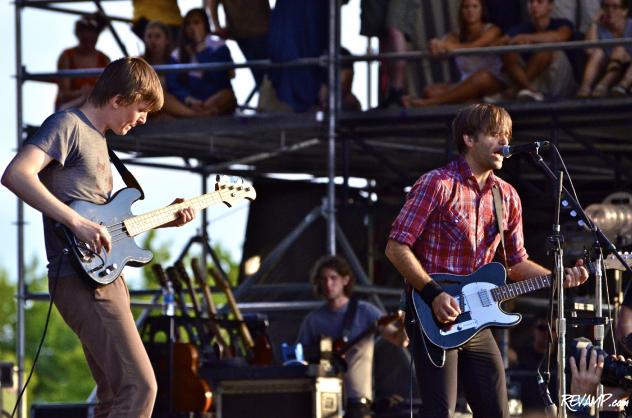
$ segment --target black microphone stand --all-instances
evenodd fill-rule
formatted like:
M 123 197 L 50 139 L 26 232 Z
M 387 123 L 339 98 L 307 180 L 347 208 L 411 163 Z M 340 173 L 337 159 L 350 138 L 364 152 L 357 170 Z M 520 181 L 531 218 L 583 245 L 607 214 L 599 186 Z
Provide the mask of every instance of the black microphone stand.
M 565 344 L 567 327 L 564 309 L 565 299 L 564 293 L 563 238 L 561 233 L 560 220 L 561 203 L 563 184 L 563 171 L 560 171 L 556 181 L 555 198 L 555 207 L 554 220 L 552 234 L 549 239 L 554 257 L 554 285 L 557 291 L 557 364 L 558 397 L 560 404 L 560 408 L 558 408 L 558 417 L 562 418 L 566 417 L 566 407 L 560 403 L 565 399 L 566 390 L 565 357 L 566 349 Z
M 562 184 L 562 175 L 558 176 L 554 173 L 539 154 L 537 147 L 531 154 L 535 161 L 549 178 L 553 182 L 558 186 L 559 190 L 565 194 L 565 199 L 569 206 L 576 212 L 578 217 L 585 227 L 594 234 L 596 245 L 604 249 L 615 256 L 626 269 L 628 272 L 632 273 L 632 269 L 618 252 L 616 247 L 592 221 L 586 214 L 583 209 L 573 195 Z M 556 270 L 555 275 L 557 280 L 558 290 L 558 354 L 557 358 L 558 362 L 558 391 L 559 401 L 563 402 L 566 388 L 565 383 L 565 343 L 564 339 L 566 331 L 566 320 L 564 316 L 563 282 L 562 277 L 563 268 L 562 261 L 562 254 L 561 250 L 555 254 L 556 259 L 555 266 Z M 556 199 L 556 225 L 554 225 L 554 236 L 561 238 L 559 231 L 559 199 Z M 558 417 L 562 418 L 566 417 L 566 407 L 558 409 Z M 553 238 L 554 244 L 561 244 L 560 240 Z

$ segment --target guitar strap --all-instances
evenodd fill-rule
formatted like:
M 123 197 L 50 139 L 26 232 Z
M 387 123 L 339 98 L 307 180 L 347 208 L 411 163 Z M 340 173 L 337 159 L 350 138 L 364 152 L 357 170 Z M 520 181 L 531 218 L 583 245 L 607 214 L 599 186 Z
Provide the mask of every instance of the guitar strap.
M 343 321 L 343 326 L 341 335 L 342 339 L 345 343 L 349 341 L 351 336 L 351 327 L 352 329 L 354 319 L 356 315 L 358 303 L 358 299 L 355 297 L 351 297 L 349 301 L 348 305 Z
M 124 182 L 128 187 L 137 189 L 141 193 L 140 200 L 143 200 L 145 196 L 142 188 L 136 179 L 129 170 L 125 167 L 123 163 L 107 143 L 108 153 L 111 161 L 121 176 Z
M 501 194 L 497 184 L 494 184 L 492 187 L 493 199 L 496 219 L 500 236 L 501 246 L 502 248 L 505 267 L 508 273 L 510 270 L 507 260 L 506 248 L 505 243 L 504 237 L 503 218 L 503 206 Z

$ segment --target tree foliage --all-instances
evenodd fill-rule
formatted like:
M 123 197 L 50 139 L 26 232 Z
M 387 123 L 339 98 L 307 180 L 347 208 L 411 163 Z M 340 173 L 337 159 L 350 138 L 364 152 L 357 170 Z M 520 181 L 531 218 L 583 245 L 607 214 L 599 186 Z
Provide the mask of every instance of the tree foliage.
M 53 305 L 46 336 L 34 374 L 29 385 L 27 400 L 29 404 L 36 402 L 82 402 L 86 400 L 95 386 L 85 359 L 81 345 L 77 337 L 65 323 Z M 10 279 L 6 271 L 0 268 L 0 361 L 16 362 L 16 333 L 17 325 L 16 282 Z M 30 372 L 31 365 L 43 332 L 49 307 L 49 301 L 28 301 L 25 307 L 26 373 Z M 25 279 L 28 291 L 34 293 L 46 293 L 48 289 L 48 281 L 46 273 L 37 273 L 38 259 L 33 259 L 25 269 Z M 142 245 L 154 253 L 153 263 L 158 262 L 164 264 L 172 259 L 169 243 L 156 244 L 156 233 L 150 230 Z M 238 263 L 232 259 L 230 253 L 219 245 L 215 245 L 214 249 L 221 261 L 222 267 L 228 274 L 233 284 L 236 282 L 239 269 Z M 156 289 L 160 286 L 151 272 L 151 263 L 143 269 L 141 288 Z M 141 309 L 132 309 L 136 316 Z M 151 299 L 151 295 L 144 300 Z

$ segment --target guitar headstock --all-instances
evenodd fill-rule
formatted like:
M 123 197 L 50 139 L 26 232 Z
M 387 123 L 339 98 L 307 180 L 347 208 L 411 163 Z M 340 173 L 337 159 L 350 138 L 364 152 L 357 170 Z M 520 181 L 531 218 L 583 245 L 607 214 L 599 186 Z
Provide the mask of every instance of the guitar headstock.
M 219 195 L 223 203 L 230 207 L 232 207 L 234 203 L 242 199 L 254 200 L 256 197 L 256 192 L 253 186 L 242 178 L 238 177 L 231 177 L 218 175 L 216 179 L 215 190 Z
M 619 259 L 613 254 L 611 254 L 604 260 L 604 264 L 606 269 L 613 269 L 617 270 L 626 271 L 627 267 L 623 265 Z M 627 266 L 632 266 L 632 254 L 626 252 L 624 253 L 619 253 L 625 262 Z

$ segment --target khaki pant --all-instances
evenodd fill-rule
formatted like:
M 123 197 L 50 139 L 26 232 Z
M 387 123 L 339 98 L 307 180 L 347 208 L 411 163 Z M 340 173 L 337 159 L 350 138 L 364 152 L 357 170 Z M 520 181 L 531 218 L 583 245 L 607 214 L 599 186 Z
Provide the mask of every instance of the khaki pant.
M 88 365 L 97 384 L 97 396 L 99 403 L 95 409 L 95 417 L 150 418 L 157 391 L 157 384 L 152 367 L 138 332 L 130 308 L 130 301 L 128 289 L 124 279 L 120 277 L 109 285 L 93 288 L 80 277 L 67 276 L 57 279 L 56 287 L 53 279 L 49 279 L 49 287 L 51 294 L 54 288 L 54 303 L 64 320 L 77 335 L 81 341 Z

